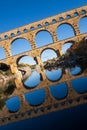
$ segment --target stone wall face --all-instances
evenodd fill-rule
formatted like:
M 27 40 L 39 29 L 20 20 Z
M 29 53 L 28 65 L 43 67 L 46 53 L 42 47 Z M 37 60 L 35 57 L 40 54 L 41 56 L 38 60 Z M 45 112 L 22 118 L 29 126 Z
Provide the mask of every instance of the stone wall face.
M 21 106 L 20 110 L 14 113 L 10 113 L 6 107 L 2 108 L 4 109 L 0 111 L 0 125 L 2 125 L 13 122 L 28 118 L 33 117 L 40 115 L 46 114 L 53 111 L 57 111 L 61 109 L 67 108 L 87 102 L 87 100 L 83 100 L 85 95 L 86 97 L 87 93 L 81 94 L 76 93 L 73 89 L 70 81 L 77 78 L 87 76 L 87 70 L 86 70 L 82 73 L 80 75 L 74 76 L 70 75 L 66 70 L 62 75 L 61 79 L 57 81 L 53 82 L 49 81 L 46 76 L 45 71 L 42 69 L 43 67 L 43 64 L 41 60 L 41 53 L 46 49 L 50 49 L 48 48 L 55 50 L 55 51 L 58 55 L 62 55 L 62 48 L 63 44 L 64 44 L 71 41 L 76 42 L 76 43 L 83 39 L 83 38 L 87 36 L 87 33 L 81 34 L 79 29 L 78 24 L 81 18 L 87 16 L 87 6 L 85 6 L 69 11 L 50 17 L 47 18 L 28 25 L 23 26 L 13 30 L 0 34 L 0 45 L 4 50 L 6 54 L 6 59 L 4 59 L 0 60 L 0 63 L 4 63 L 8 65 L 10 65 L 10 67 L 12 74 L 18 74 L 17 62 L 20 57 L 26 56 L 30 56 L 37 60 L 37 64 L 39 67 L 39 72 L 42 78 L 42 79 L 39 85 L 36 87 L 32 89 L 26 89 L 23 84 L 21 78 L 21 74 L 15 78 L 16 89 L 12 95 L 10 96 L 12 97 L 16 95 L 19 96 L 21 104 Z M 44 102 L 41 105 L 37 106 L 33 106 L 29 105 L 25 99 L 24 94 L 25 93 L 34 91 L 39 89 L 43 87 L 46 93 L 46 98 Z M 32 50 L 13 56 L 12 55 L 11 48 L 11 44 L 12 44 L 14 40 L 19 39 L 19 38 L 23 38 L 28 40 L 32 48 Z M 53 85 L 62 83 L 64 82 L 66 83 L 68 88 L 68 92 L 67 97 L 61 100 L 58 100 L 54 99 L 50 92 L 49 87 Z M 56 29 L 61 25 L 65 23 L 71 25 L 74 31 L 75 36 L 64 40 L 59 41 L 57 36 L 56 33 Z M 37 45 L 35 42 L 35 38 L 38 32 L 43 31 L 41 30 L 45 30 L 49 32 L 50 33 L 53 40 L 53 44 L 51 44 L 38 48 L 37 49 Z M 76 101 L 76 98 L 79 98 L 79 102 Z M 69 100 L 72 99 L 72 103 L 69 103 Z M 49 25 L 47 26 L 46 27 L 46 22 Z M 40 63 L 42 66 L 42 67 L 41 69 Z M 84 11 L 84 14 L 81 12 Z M 21 115 L 24 113 L 24 116 Z M 57 104 L 56 106 L 53 104 Z M 74 15 L 77 14 L 77 16 Z M 61 104 L 64 103 L 64 105 Z M 41 109 L 42 107 L 43 109 L 43 110 Z

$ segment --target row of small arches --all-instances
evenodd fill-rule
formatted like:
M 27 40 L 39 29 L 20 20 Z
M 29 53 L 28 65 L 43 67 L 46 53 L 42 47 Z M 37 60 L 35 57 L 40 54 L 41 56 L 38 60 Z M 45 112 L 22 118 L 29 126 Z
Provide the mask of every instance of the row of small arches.
M 87 16 L 83 17 L 80 19 L 79 26 L 80 33 L 83 33 L 87 31 L 82 30 L 83 25 L 84 26 L 86 26 L 87 21 L 86 23 L 87 20 L 87 17 L 85 17 Z M 58 25 L 57 29 L 65 25 L 65 26 L 68 25 L 69 26 L 74 30 L 74 29 L 71 24 L 67 23 L 63 23 L 59 25 Z M 13 37 L 16 35 L 13 33 L 10 35 Z M 18 35 L 22 33 L 20 32 L 19 30 L 17 33 Z M 29 30 L 25 29 L 23 30 L 26 32 Z M 8 37 L 6 34 L 5 36 L 6 40 Z M 40 31 L 36 33 L 36 35 L 41 31 L 43 30 L 40 30 Z M 46 24 L 47 24 L 47 23 L 46 22 Z M 76 31 L 74 31 L 74 32 L 75 32 Z M 49 33 L 50 33 L 50 32 L 49 31 Z M 59 38 L 58 37 L 58 39 L 59 39 Z
M 27 33 L 26 32 L 35 30 L 34 26 L 31 26 L 30 29 L 26 29 L 26 28 L 22 31 L 24 32 L 18 31 L 17 30 L 17 34 L 11 33 L 11 36 L 9 37 L 14 37 L 23 33 Z M 56 19 L 52 19 L 51 23 L 47 22 L 44 23 L 44 27 L 45 26 L 49 26 L 48 25 L 56 23 L 57 21 L 62 22 L 60 21 L 66 20 L 62 17 L 61 16 L 58 20 Z M 86 10 L 82 10 L 80 13 L 76 12 L 75 12 L 73 16 L 75 17 L 80 15 L 81 13 L 82 15 L 86 13 Z M 43 25 L 39 24 L 38 23 L 37 28 L 42 28 L 43 26 Z M 71 15 L 67 15 L 66 18 L 66 19 L 70 19 L 72 16 Z M 9 38 L 8 34 L 7 36 L 6 34 L 4 37 L 5 40 Z M 2 41 L 2 38 L 0 38 L 0 41 Z

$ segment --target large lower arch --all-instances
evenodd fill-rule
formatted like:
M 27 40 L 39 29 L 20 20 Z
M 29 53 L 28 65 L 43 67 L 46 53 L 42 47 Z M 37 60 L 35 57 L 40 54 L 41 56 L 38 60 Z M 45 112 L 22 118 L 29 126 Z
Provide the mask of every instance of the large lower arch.
M 67 23 L 62 23 L 64 24 L 60 24 L 57 29 L 57 32 L 56 30 L 58 40 L 62 40 L 73 37 L 74 35 L 75 37 L 75 31 L 73 27 L 69 24 Z
M 35 39 L 36 44 L 37 48 L 47 45 L 53 43 L 53 40 L 51 35 L 50 32 L 49 32 L 46 30 L 42 30 L 38 32 L 37 33 Z
M 70 47 L 76 42 L 73 41 L 69 41 L 65 43 L 64 43 L 62 47 L 62 54 L 65 54 Z
M 86 17 L 82 17 L 79 22 L 78 24 L 81 35 L 83 33 L 86 33 L 87 31 L 87 26 L 86 28 L 87 22 L 87 15 Z
M 60 67 L 60 69 L 54 66 L 54 62 L 55 62 L 57 58 L 58 60 L 58 55 L 56 51 L 52 49 L 44 49 L 46 50 L 42 51 L 41 55 L 41 59 L 44 65 L 45 70 L 46 68 L 45 72 L 47 79 L 53 82 L 59 80 L 62 76 L 62 71 Z
M 19 38 L 17 39 L 16 39 L 12 42 L 11 47 L 12 55 L 14 55 L 22 53 L 27 51 L 32 50 L 31 46 L 28 40 L 27 40 L 23 38 Z
M 56 51 L 52 48 L 47 48 L 42 51 L 40 57 L 41 55 L 41 59 L 43 63 L 44 62 L 58 57 L 58 55 Z
M 0 49 L 0 60 L 7 58 L 6 57 L 6 55 L 4 50 L 1 46 Z
M 37 86 L 40 82 L 40 78 L 41 80 L 40 75 L 37 71 L 36 68 L 36 62 L 33 57 L 28 56 L 24 56 L 20 58 L 19 59 L 17 65 L 19 71 L 21 71 L 22 75 L 22 81 L 24 85 L 27 89 L 29 88 L 33 88 Z

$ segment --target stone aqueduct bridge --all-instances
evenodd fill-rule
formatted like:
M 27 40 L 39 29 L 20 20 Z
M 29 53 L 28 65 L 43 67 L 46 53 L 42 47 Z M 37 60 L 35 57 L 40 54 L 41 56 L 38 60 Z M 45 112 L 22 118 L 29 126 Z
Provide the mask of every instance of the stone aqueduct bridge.
M 46 77 L 45 72 L 41 67 L 39 73 L 40 73 L 42 77 L 42 79 L 39 85 L 36 87 L 32 89 L 26 89 L 23 84 L 20 77 L 22 76 L 18 74 L 17 63 L 18 59 L 21 57 L 28 55 L 36 59 L 38 67 L 41 63 L 43 66 L 43 64 L 40 58 L 42 51 L 48 48 L 50 48 L 54 50 L 58 55 L 62 55 L 62 47 L 64 43 L 72 41 L 74 42 L 78 42 L 87 36 L 87 33 L 81 34 L 80 35 L 80 31 L 78 25 L 79 20 L 84 17 L 87 16 L 87 6 L 84 6 L 79 8 L 66 12 L 44 19 L 34 23 L 29 24 L 7 32 L 5 33 L 0 34 L 0 46 L 4 48 L 6 55 L 6 59 L 0 60 L 0 63 L 4 63 L 8 65 L 10 65 L 11 71 L 13 74 L 17 74 L 17 78 L 15 79 L 16 89 L 12 95 L 11 96 L 11 97 L 17 95 L 18 95 L 21 103 L 21 107 L 18 111 L 14 113 L 10 113 L 6 107 L 3 108 L 1 112 L 0 110 L 0 125 L 2 125 L 16 121 L 29 118 L 48 113 L 52 111 L 56 111 L 62 109 L 67 108 L 87 102 L 86 95 L 87 95 L 86 91 L 84 94 L 79 94 L 76 92 L 73 89 L 70 81 L 77 78 L 84 76 L 87 76 L 87 70 L 86 70 L 82 73 L 80 75 L 74 76 L 71 75 L 65 71 L 62 75 L 61 79 L 55 82 L 53 82 L 49 81 Z M 44 88 L 45 92 L 46 92 L 46 96 L 45 100 L 41 105 L 37 106 L 32 106 L 27 103 L 25 99 L 24 94 L 25 93 L 37 90 L 40 88 Z M 19 38 L 24 38 L 28 40 L 31 45 L 32 49 L 33 50 L 29 51 L 13 56 L 12 57 L 11 50 L 11 45 L 14 40 L 18 39 Z M 57 100 L 54 98 L 53 97 L 50 92 L 49 87 L 53 85 L 62 83 L 64 82 L 66 83 L 68 88 L 68 92 L 67 96 L 63 99 L 61 100 Z M 64 40 L 59 41 L 56 35 L 56 31 L 57 27 L 64 23 L 67 23 L 72 26 L 75 34 L 75 36 Z M 49 31 L 53 39 L 53 44 L 51 44 L 38 48 L 35 42 L 35 37 L 37 33 L 41 31 L 42 30 L 44 30 Z M 77 14 L 77 16 L 73 16 L 76 14 Z M 72 100 L 72 102 L 68 102 L 71 100 Z M 45 25 L 48 23 L 48 26 Z M 79 101 L 75 100 L 78 99 L 79 99 Z M 53 104 L 57 104 L 56 106 Z M 52 22 L 55 21 L 55 23 Z M 43 109 L 43 110 L 41 109 L 42 107 Z

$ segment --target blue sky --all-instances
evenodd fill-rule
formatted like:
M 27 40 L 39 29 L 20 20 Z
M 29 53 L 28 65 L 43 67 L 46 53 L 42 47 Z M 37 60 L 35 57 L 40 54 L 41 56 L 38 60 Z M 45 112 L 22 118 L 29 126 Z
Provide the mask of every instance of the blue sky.
M 49 0 L 51 1 L 47 0 L 12 0 L 14 1 L 10 0 L 2 0 L 4 1 L 0 1 L 0 31 L 1 33 L 12 29 L 29 23 L 34 22 L 41 19 L 57 14 L 65 11 L 70 10 L 74 8 L 76 8 L 87 4 L 87 0 L 76 0 L 78 1 L 74 0 L 70 1 L 71 0 Z
M 63 12 L 74 9 L 87 4 L 87 0 L 71 0 L 73 1 L 67 0 L 12 0 L 6 0 L 8 1 L 2 0 L 4 1 L 0 1 L 0 33 L 16 28 L 26 24 L 34 22 L 60 13 Z M 5 130 L 9 129 L 10 130 L 16 130 L 24 128 L 22 129 L 29 130 L 27 129 L 33 130 L 37 129 L 39 130 L 43 130 L 45 129 L 50 130 L 55 128 L 55 130 L 68 129 L 69 127 L 69 130 L 73 128 L 73 127 L 79 129 L 74 125 L 78 125 L 80 129 L 81 121 L 83 120 L 85 121 L 87 117 L 87 106 L 84 108 L 79 108 L 77 109 L 75 108 L 59 112 L 59 113 L 52 114 L 32 119 L 18 123 L 11 124 L 6 126 L 0 127 L 1 130 Z M 75 121 L 80 120 L 77 122 Z

